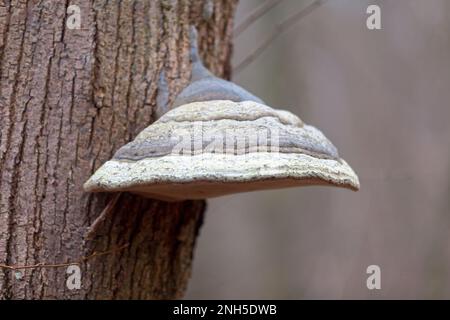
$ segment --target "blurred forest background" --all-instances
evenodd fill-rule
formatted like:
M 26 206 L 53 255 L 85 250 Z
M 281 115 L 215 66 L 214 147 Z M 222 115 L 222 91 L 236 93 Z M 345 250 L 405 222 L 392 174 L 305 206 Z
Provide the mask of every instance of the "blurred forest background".
M 446 0 L 328 0 L 297 21 L 277 37 L 263 53 L 250 64 L 234 73 L 233 80 L 262 98 L 271 106 L 288 109 L 323 131 L 358 174 L 362 183 L 359 193 L 327 187 L 296 188 L 234 195 L 211 200 L 196 248 L 192 278 L 186 298 L 308 299 L 313 298 L 450 298 L 450 147 L 450 1 Z M 311 4 L 313 0 L 283 0 L 236 38 L 233 61 L 236 66 L 268 37 L 279 23 Z M 381 6 L 382 30 L 367 30 L 366 25 L 366 9 L 371 3 Z M 366 286 L 366 267 L 372 264 L 381 266 L 381 290 L 368 290 Z M 265 1 L 241 0 L 236 19 L 236 26 Z

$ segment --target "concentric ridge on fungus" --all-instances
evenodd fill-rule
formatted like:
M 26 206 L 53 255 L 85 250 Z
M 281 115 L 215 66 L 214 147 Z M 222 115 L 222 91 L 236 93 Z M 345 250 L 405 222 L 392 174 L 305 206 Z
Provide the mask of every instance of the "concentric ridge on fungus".
M 142 131 L 134 140 L 118 150 L 112 159 L 99 168 L 84 186 L 86 191 L 103 192 L 128 191 L 152 198 L 168 200 L 201 199 L 239 192 L 308 185 L 332 185 L 357 190 L 359 186 L 358 177 L 347 163 L 339 157 L 337 150 L 327 138 L 317 129 L 304 123 L 295 115 L 287 111 L 277 110 L 253 101 L 234 102 L 226 100 L 195 102 L 180 106 L 168 112 L 157 121 Z M 180 144 L 184 149 L 179 152 Z M 261 140 L 267 145 L 260 145 Z

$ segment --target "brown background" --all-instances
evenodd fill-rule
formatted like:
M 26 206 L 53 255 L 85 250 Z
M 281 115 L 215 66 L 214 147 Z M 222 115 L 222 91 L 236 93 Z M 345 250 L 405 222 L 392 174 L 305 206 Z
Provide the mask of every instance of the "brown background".
M 301 188 L 233 195 L 210 201 L 205 221 L 196 249 L 192 279 L 186 298 L 450 298 L 450 234 L 450 163 L 449 159 L 450 129 L 448 124 L 450 117 L 450 2 L 446 0 L 397 0 L 375 1 L 329 0 L 278 37 L 262 55 L 240 73 L 234 75 L 234 81 L 260 96 L 270 105 L 288 109 L 301 117 L 304 121 L 321 129 L 333 142 L 359 175 L 362 187 L 359 193 L 323 187 Z M 279 22 L 309 4 L 312 1 L 284 0 L 243 34 L 235 39 L 235 65 L 261 43 Z M 369 4 L 379 4 L 382 11 L 382 31 L 369 31 L 366 27 L 366 9 Z M 382 274 L 382 289 L 370 291 L 366 288 L 366 267 L 372 264 L 380 265 Z M 242 0 L 239 5 L 237 23 L 264 1 Z

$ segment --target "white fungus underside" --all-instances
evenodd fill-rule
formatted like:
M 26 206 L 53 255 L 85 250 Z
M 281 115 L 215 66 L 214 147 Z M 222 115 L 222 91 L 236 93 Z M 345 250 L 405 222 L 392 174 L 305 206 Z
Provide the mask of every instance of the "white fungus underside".
M 355 190 L 359 189 L 358 177 L 351 168 L 344 160 L 320 159 L 308 155 L 297 153 L 276 153 L 259 152 L 242 155 L 205 153 L 193 156 L 169 155 L 163 157 L 147 158 L 136 161 L 124 161 L 110 160 L 100 167 L 90 179 L 84 185 L 85 190 L 91 192 L 105 192 L 128 191 L 152 198 L 172 201 L 190 199 L 200 199 L 220 196 L 232 193 L 308 185 L 334 185 Z

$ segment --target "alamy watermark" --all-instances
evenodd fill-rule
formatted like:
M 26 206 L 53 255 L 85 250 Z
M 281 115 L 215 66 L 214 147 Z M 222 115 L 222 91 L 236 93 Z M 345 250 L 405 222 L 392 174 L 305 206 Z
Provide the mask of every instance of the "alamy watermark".
M 366 10 L 366 13 L 370 15 L 369 16 L 366 21 L 366 25 L 369 30 L 379 30 L 382 28 L 381 25 L 381 8 L 377 5 L 369 5 Z
M 66 287 L 70 290 L 79 290 L 81 287 L 81 270 L 79 266 L 77 265 L 71 265 L 67 267 L 66 272 L 69 276 L 67 278 L 66 283 Z
M 373 290 L 375 289 L 380 290 L 381 288 L 381 268 L 377 265 L 369 265 L 366 270 L 366 273 L 371 275 L 367 278 L 366 283 L 366 285 L 369 290 Z
M 171 155 L 190 155 L 192 156 L 209 153 L 233 155 L 246 155 L 257 152 L 268 152 L 278 154 L 280 150 L 280 138 L 279 129 L 275 128 L 267 128 L 263 127 L 250 129 L 230 128 L 213 132 L 209 127 L 204 130 L 204 126 L 200 123 L 195 123 L 192 128 L 183 130 L 178 133 L 176 138 L 178 141 L 171 150 Z
M 81 10 L 79 6 L 77 5 L 71 5 L 67 7 L 67 11 L 66 12 L 68 15 L 66 20 L 66 24 L 67 28 L 72 30 L 75 29 L 80 29 L 81 27 Z

